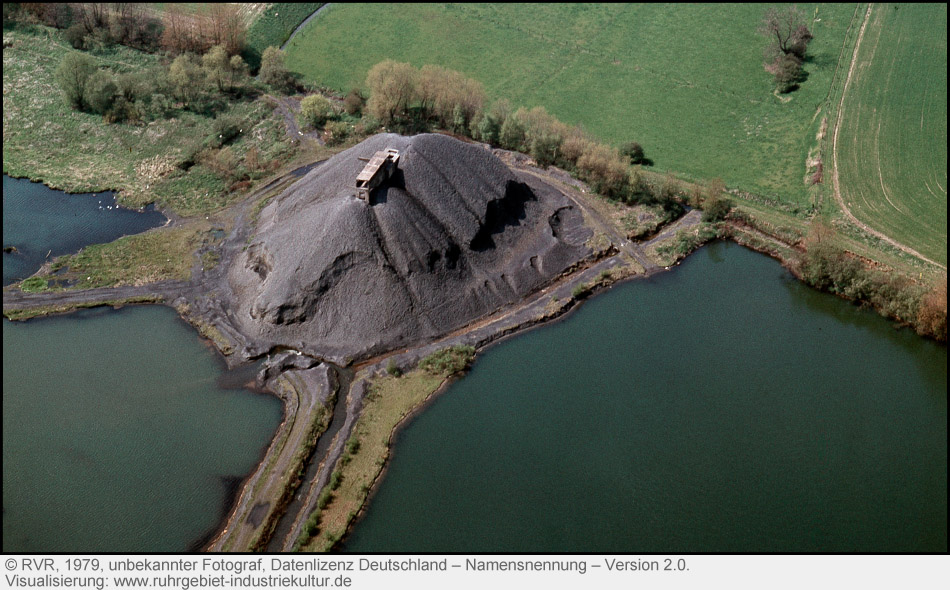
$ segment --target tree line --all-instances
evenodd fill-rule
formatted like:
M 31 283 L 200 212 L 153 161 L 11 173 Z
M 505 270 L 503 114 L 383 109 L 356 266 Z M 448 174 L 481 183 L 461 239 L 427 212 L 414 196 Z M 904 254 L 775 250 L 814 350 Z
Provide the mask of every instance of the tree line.
M 226 108 L 228 99 L 250 91 L 248 68 L 239 55 L 229 55 L 223 44 L 211 47 L 204 55 L 199 56 L 189 53 L 180 54 L 166 66 L 156 65 L 140 71 L 121 73 L 99 68 L 94 57 L 85 52 L 70 52 L 64 56 L 55 71 L 54 75 L 68 105 L 77 110 L 103 115 L 107 122 L 132 122 L 165 118 L 178 108 L 184 108 L 198 113 L 211 115 Z
M 620 201 L 659 203 L 669 207 L 680 207 L 675 182 L 656 187 L 645 182 L 638 168 L 630 165 L 650 164 L 640 143 L 630 142 L 619 148 L 598 142 L 579 126 L 565 124 L 540 106 L 532 108 L 514 108 L 508 100 L 500 99 L 489 105 L 482 84 L 458 72 L 441 66 L 427 65 L 417 68 L 407 63 L 386 60 L 376 64 L 368 71 L 365 84 L 369 97 L 365 105 L 366 113 L 381 125 L 407 134 L 439 128 L 495 146 L 528 154 L 542 167 L 556 165 L 575 173 L 601 195 Z M 355 103 L 360 91 L 354 88 L 347 97 Z
M 208 3 L 196 10 L 187 10 L 182 4 L 168 3 L 161 12 L 154 11 L 145 3 L 4 3 L 3 8 L 4 21 L 36 22 L 64 30 L 65 39 L 76 49 L 101 50 L 118 44 L 149 52 L 164 51 L 172 55 L 187 53 L 203 54 L 215 46 L 222 46 L 229 55 L 235 55 L 244 50 L 246 27 L 237 5 L 232 3 Z
M 869 304 L 885 316 L 911 326 L 921 335 L 943 342 L 947 340 L 947 278 L 944 274 L 927 287 L 902 274 L 876 268 L 838 245 L 834 228 L 821 218 L 812 222 L 808 233 L 802 243 L 802 254 L 786 262 L 790 270 L 804 282 L 821 290 L 830 292 L 852 301 Z

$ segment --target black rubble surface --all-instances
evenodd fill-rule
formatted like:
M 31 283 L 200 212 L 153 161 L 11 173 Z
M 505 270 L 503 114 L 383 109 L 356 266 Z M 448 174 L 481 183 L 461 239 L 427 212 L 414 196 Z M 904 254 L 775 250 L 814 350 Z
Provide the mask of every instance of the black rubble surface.
M 334 157 L 296 182 L 263 209 L 254 235 L 229 270 L 233 311 L 239 330 L 260 349 L 287 346 L 323 358 L 352 360 L 434 339 L 525 297 L 591 253 L 584 243 L 592 233 L 584 226 L 582 214 L 565 195 L 529 178 L 519 178 L 486 148 L 434 133 L 409 137 L 381 133 Z M 399 150 L 398 164 L 390 179 L 373 192 L 368 202 L 356 197 L 355 180 L 368 158 L 387 147 Z

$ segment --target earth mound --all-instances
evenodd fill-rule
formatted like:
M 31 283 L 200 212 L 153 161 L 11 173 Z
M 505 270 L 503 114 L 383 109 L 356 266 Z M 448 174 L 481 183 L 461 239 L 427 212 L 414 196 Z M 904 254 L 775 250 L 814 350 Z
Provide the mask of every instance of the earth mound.
M 228 270 L 236 326 L 263 350 L 284 345 L 323 358 L 349 361 L 436 338 L 521 299 L 591 253 L 584 243 L 591 235 L 580 212 L 566 196 L 527 175 L 517 176 L 485 148 L 433 133 L 409 137 L 381 133 L 334 157 L 301 178 L 262 210 L 256 232 Z M 392 175 L 365 200 L 358 198 L 355 183 L 368 158 L 391 147 L 400 153 Z

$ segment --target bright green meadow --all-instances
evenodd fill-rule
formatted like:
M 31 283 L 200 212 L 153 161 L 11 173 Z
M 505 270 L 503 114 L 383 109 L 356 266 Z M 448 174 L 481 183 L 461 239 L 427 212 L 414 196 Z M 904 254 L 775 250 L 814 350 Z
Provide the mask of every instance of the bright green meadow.
M 664 5 L 488 4 L 441 5 L 351 4 L 331 6 L 297 35 L 287 47 L 287 66 L 307 78 L 343 91 L 363 82 L 369 68 L 386 57 L 416 65 L 436 64 L 455 69 L 483 83 L 490 98 L 508 98 L 516 106 L 543 106 L 566 123 L 580 124 L 597 137 L 617 145 L 626 141 L 640 141 L 657 169 L 695 178 L 723 177 L 728 186 L 783 200 L 792 207 L 807 208 L 812 199 L 805 183 L 805 161 L 820 120 L 817 110 L 827 98 L 849 27 L 861 21 L 854 5 L 802 5 L 815 38 L 809 48 L 808 77 L 800 89 L 783 98 L 773 94 L 772 76 L 763 69 L 764 39 L 755 33 L 766 7 L 762 5 L 678 5 L 675 11 Z
M 947 261 L 947 8 L 945 4 L 874 5 L 860 48 L 852 80 L 846 92 L 837 149 L 841 191 L 846 203 L 857 218 L 898 241 L 943 264 Z

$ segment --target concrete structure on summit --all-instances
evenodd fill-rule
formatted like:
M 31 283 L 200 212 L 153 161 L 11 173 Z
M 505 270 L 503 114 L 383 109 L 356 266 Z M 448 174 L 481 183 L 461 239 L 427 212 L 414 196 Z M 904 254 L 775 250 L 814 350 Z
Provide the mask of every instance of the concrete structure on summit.
M 358 198 L 368 202 L 372 191 L 390 177 L 399 157 L 399 151 L 391 147 L 385 150 L 377 151 L 371 159 L 357 158 L 367 163 L 357 177 L 355 186 Z

